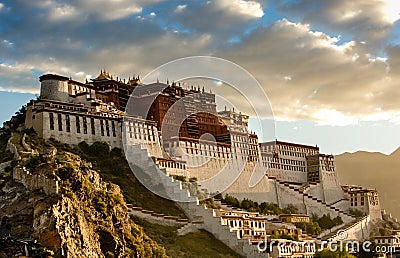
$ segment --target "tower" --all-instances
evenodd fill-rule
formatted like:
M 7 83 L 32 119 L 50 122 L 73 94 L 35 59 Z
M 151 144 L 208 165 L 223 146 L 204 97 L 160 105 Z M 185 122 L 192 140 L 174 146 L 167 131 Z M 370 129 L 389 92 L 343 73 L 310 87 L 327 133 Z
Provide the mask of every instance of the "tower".
M 41 83 L 40 98 L 44 99 L 48 99 L 60 101 L 67 101 L 68 99 L 68 84 L 69 78 L 66 77 L 53 74 L 46 74 L 39 77 Z

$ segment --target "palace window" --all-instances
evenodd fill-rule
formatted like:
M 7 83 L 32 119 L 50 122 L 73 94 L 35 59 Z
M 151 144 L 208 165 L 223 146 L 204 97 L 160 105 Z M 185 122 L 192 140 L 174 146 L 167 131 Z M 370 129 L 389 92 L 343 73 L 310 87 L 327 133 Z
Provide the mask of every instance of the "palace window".
M 112 126 L 112 131 L 113 137 L 116 137 L 116 133 L 114 121 L 111 122 Z
M 87 134 L 87 121 L 86 117 L 83 117 L 83 130 L 84 134 Z
M 107 119 L 106 122 L 106 131 L 108 138 L 110 136 L 109 125 L 109 123 Z
M 101 134 L 101 136 L 104 136 L 104 121 L 102 120 L 100 120 Z
M 95 122 L 94 118 L 91 118 L 91 131 L 94 136 L 95 134 Z
M 79 116 L 76 116 L 76 129 L 77 133 L 81 133 L 80 126 L 80 120 Z
M 58 130 L 61 131 L 62 131 L 62 118 L 61 114 L 58 114 Z
M 50 123 L 50 130 L 54 130 L 54 117 L 53 113 L 49 113 Z
M 70 119 L 69 115 L 66 115 L 66 131 L 69 132 L 70 132 Z

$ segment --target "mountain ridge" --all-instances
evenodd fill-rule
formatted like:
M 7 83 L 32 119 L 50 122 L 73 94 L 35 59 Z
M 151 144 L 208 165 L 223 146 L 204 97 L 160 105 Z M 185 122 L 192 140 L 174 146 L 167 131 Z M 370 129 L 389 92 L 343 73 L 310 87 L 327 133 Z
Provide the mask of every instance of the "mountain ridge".
M 378 152 L 373 152 L 359 151 L 352 153 L 344 153 L 339 155 L 335 155 L 335 160 L 336 168 L 341 184 L 349 184 L 362 185 L 369 188 L 378 189 L 379 194 L 382 205 L 387 211 L 391 213 L 396 217 L 400 218 L 400 201 L 396 200 L 396 196 L 400 196 L 400 190 L 397 185 L 400 180 L 400 148 L 398 148 L 389 155 Z
M 400 145 L 398 148 L 393 151 L 389 154 L 383 153 L 379 151 L 375 151 L 359 150 L 351 152 L 352 151 L 346 151 L 342 153 L 336 154 L 333 156 L 338 156 L 352 154 L 362 154 L 360 153 L 369 154 L 380 154 L 386 156 L 396 155 L 400 155 Z

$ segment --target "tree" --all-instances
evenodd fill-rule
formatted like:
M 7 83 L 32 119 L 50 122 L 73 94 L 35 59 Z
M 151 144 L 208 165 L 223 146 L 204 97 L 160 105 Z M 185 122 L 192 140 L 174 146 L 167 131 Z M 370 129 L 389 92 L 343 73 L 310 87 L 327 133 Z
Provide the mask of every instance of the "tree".
M 242 208 L 246 210 L 248 210 L 252 207 L 251 202 L 247 199 L 243 199 L 245 200 L 242 200 L 240 205 L 241 207 Z
M 283 213 L 286 214 L 296 214 L 298 213 L 298 209 L 294 206 L 291 204 L 288 205 L 288 206 L 283 209 L 282 210 Z
M 13 130 L 17 129 L 20 125 L 25 123 L 25 120 L 27 108 L 26 105 L 24 105 L 18 110 L 20 111 L 15 112 L 15 116 L 11 119 L 10 124 L 11 129 Z
M 239 201 L 237 198 L 227 195 L 226 194 L 224 201 L 227 204 L 235 207 L 239 207 L 240 202 Z
M 324 214 L 322 217 L 318 218 L 318 217 L 314 215 L 312 216 L 312 220 L 318 222 L 318 223 L 322 230 L 330 229 L 331 228 L 335 226 L 343 224 L 343 223 L 342 219 L 338 216 L 333 219 L 331 218 L 330 214 Z
M 360 218 L 366 215 L 367 214 L 357 209 L 349 209 L 349 213 L 357 218 Z
M 296 227 L 302 229 L 302 231 L 308 233 L 306 234 L 315 235 L 319 235 L 322 231 L 318 223 L 316 222 L 297 222 L 299 223 L 295 223 Z

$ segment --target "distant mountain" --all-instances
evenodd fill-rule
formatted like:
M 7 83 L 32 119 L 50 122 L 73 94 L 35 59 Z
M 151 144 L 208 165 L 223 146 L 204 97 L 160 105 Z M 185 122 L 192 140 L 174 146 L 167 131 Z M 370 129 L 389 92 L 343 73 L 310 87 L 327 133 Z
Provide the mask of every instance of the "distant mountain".
M 365 187 L 377 189 L 379 191 L 381 203 L 381 207 L 394 216 L 400 219 L 400 148 L 389 155 L 375 152 L 369 152 L 361 151 L 353 153 L 344 153 L 335 157 L 336 163 L 336 167 L 340 180 L 342 184 L 353 184 L 362 185 Z

